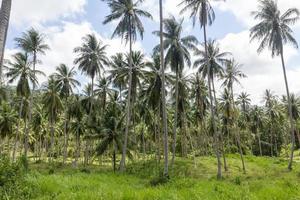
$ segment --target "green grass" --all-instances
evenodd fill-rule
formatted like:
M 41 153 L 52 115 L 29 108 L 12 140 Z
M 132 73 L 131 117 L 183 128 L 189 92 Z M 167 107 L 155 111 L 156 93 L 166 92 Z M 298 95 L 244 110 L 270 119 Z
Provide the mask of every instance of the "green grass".
M 213 199 L 218 200 L 227 199 L 232 200 L 237 199 L 266 200 L 272 199 L 293 200 L 300 199 L 300 164 L 295 163 L 293 172 L 288 172 L 286 168 L 287 162 L 285 159 L 277 158 L 270 158 L 246 157 L 247 174 L 243 174 L 240 161 L 238 155 L 230 155 L 228 159 L 229 171 L 223 174 L 224 179 L 220 181 L 216 180 L 216 159 L 211 157 L 200 157 L 196 159 L 196 168 L 194 161 L 189 159 L 181 159 L 177 158 L 175 165 L 170 171 L 170 181 L 164 185 L 156 186 L 151 186 L 150 181 L 157 177 L 162 167 L 151 161 L 134 163 L 128 166 L 126 174 L 112 173 L 109 168 L 95 166 L 89 167 L 90 173 L 82 172 L 78 169 L 74 169 L 71 167 L 56 167 L 53 174 L 49 174 L 49 167 L 45 164 L 32 164 L 30 172 L 26 179 L 34 186 L 36 199 L 53 200 L 51 199 L 94 200 L 122 200 L 161 200 L 179 200 L 183 199 L 192 200 L 200 199 L 198 200 Z

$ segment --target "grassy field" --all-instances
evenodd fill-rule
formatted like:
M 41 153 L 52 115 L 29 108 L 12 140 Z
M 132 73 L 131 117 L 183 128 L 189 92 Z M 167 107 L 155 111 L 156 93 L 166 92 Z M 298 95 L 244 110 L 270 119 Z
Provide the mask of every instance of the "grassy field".
M 140 162 L 129 165 L 126 174 L 113 173 L 109 167 L 92 166 L 86 170 L 58 166 L 49 168 L 46 164 L 33 164 L 30 166 L 31 170 L 27 176 L 27 180 L 34 185 L 36 199 L 46 200 L 59 199 L 82 200 L 86 199 L 91 200 L 147 200 L 182 200 L 180 199 L 195 200 L 213 199 L 217 200 L 226 199 L 230 200 L 239 199 L 249 199 L 257 200 L 272 199 L 293 200 L 300 199 L 300 164 L 295 162 L 294 170 L 291 173 L 286 170 L 287 161 L 279 158 L 268 158 L 246 157 L 247 174 L 243 174 L 242 170 L 240 166 L 240 161 L 238 155 L 230 155 L 228 159 L 229 167 L 229 171 L 223 174 L 225 179 L 218 181 L 216 179 L 216 162 L 215 158 L 207 157 L 199 157 L 195 161 L 187 159 L 177 159 L 176 163 L 170 173 L 171 180 L 165 184 L 157 186 L 152 185 L 149 183 L 159 175 L 160 167 L 155 162 L 149 161 Z

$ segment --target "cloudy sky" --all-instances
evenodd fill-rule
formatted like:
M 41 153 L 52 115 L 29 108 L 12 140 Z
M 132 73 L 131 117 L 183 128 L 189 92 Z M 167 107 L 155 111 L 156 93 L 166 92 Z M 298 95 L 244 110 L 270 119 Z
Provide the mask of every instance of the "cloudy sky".
M 61 63 L 73 66 L 74 55 L 73 48 L 80 45 L 82 37 L 88 33 L 94 32 L 104 43 L 109 44 L 108 53 L 110 55 L 119 52 L 125 52 L 127 48 L 119 39 L 111 39 L 111 35 L 114 29 L 115 24 L 107 25 L 102 24 L 103 19 L 109 12 L 107 5 L 100 0 L 14 0 L 6 50 L 6 58 L 18 51 L 15 47 L 13 39 L 32 26 L 44 33 L 51 50 L 44 56 L 39 58 L 44 62 L 37 67 L 48 75 L 54 72 L 56 66 Z M 241 81 L 243 87 L 237 87 L 235 93 L 246 91 L 251 94 L 253 103 L 260 103 L 264 89 L 270 89 L 279 95 L 284 94 L 284 81 L 279 58 L 271 59 L 270 52 L 266 51 L 259 55 L 256 51 L 258 43 L 249 43 L 249 28 L 256 22 L 252 20 L 250 13 L 256 9 L 257 5 L 257 0 L 228 0 L 225 2 L 219 2 L 213 3 L 216 14 L 216 21 L 208 30 L 209 37 L 218 41 L 222 50 L 231 52 L 236 60 L 243 65 L 242 71 L 249 77 Z M 151 33 L 159 28 L 158 19 L 158 0 L 145 0 L 143 8 L 153 15 L 153 21 L 148 20 L 143 20 L 145 27 L 146 33 L 143 41 L 138 41 L 134 47 L 137 50 L 141 50 L 149 56 L 153 47 L 160 41 Z M 300 94 L 300 51 L 289 46 L 285 46 L 285 55 L 291 92 Z M 183 17 L 185 19 L 184 26 L 184 34 L 194 34 L 200 41 L 204 41 L 198 25 L 194 29 L 188 16 L 180 16 L 179 12 L 181 8 L 177 6 L 182 0 L 164 0 L 165 16 L 173 15 L 177 18 Z M 300 9 L 300 0 L 278 0 L 280 8 L 284 11 L 291 6 Z M 300 22 L 293 27 L 295 33 L 295 37 L 300 43 Z M 89 80 L 85 77 L 80 75 L 78 77 L 83 84 Z M 45 81 L 45 78 L 40 78 L 41 82 Z

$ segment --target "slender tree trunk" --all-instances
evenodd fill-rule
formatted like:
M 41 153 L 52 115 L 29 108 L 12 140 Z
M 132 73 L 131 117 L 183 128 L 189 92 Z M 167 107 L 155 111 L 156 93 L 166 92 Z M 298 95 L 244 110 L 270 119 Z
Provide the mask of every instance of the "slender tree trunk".
M 129 60 L 129 80 L 128 85 L 129 83 L 128 90 L 127 104 L 126 111 L 126 123 L 124 139 L 123 144 L 122 155 L 120 163 L 120 171 L 123 172 L 125 171 L 126 166 L 126 156 L 127 150 L 128 136 L 129 128 L 131 121 L 131 108 L 132 84 L 132 67 L 133 63 L 132 56 L 132 36 L 131 31 L 132 33 L 131 26 L 131 16 L 129 19 Z
M 30 94 L 29 111 L 28 119 L 28 123 L 25 129 L 25 156 L 27 159 L 28 149 L 29 143 L 28 145 L 29 135 L 30 127 L 32 119 L 32 112 L 33 102 L 33 98 L 35 90 L 36 85 L 34 81 L 33 84 L 32 93 Z M 34 72 L 33 76 L 35 77 L 35 72 L 37 60 L 36 53 L 34 50 L 33 57 L 33 72 Z
M 163 9 L 162 0 L 159 1 L 160 19 L 160 49 L 161 73 L 162 84 L 161 93 L 162 108 L 163 120 L 162 119 L 163 123 L 164 143 L 164 175 L 167 177 L 169 177 L 168 168 L 168 140 L 167 113 L 166 103 L 165 84 L 165 75 L 164 56 L 164 50 L 163 45 L 164 47 L 163 32 Z
M 262 153 L 262 149 L 261 142 L 260 133 L 258 133 L 258 138 L 259 146 L 260 156 L 264 155 Z
M 292 114 L 292 108 L 290 96 L 289 88 L 286 71 L 284 59 L 283 52 L 283 46 L 281 49 L 281 56 L 282 66 L 284 77 L 286 89 L 288 104 L 288 108 L 290 124 L 291 140 L 291 150 L 289 162 L 288 167 L 289 170 L 292 170 L 293 158 L 294 158 L 295 140 L 295 128 L 293 119 Z
M 77 167 L 77 163 L 80 156 L 80 136 L 78 131 L 77 129 L 76 138 L 76 148 L 75 163 L 75 167 Z
M 17 132 L 15 138 L 14 146 L 13 148 L 13 152 L 12 159 L 14 163 L 15 159 L 16 152 L 18 148 L 18 142 L 20 135 L 20 126 L 22 115 L 23 108 L 24 104 L 24 100 L 22 96 L 21 98 L 21 103 L 19 111 L 19 118 L 17 126 Z
M 242 162 L 243 172 L 246 173 L 246 171 L 244 159 L 243 153 L 241 145 L 240 136 L 240 132 L 239 132 L 236 120 L 234 119 L 233 123 L 234 127 L 234 131 L 236 131 L 236 138 L 239 150 L 240 157 Z M 234 111 L 236 110 L 235 106 L 234 95 L 233 89 L 233 85 L 230 85 L 230 87 L 232 102 L 233 109 Z
M 178 92 L 179 93 L 178 89 L 179 83 L 178 84 L 179 80 L 179 71 L 176 71 L 176 75 L 175 92 L 175 108 L 174 119 L 173 132 L 173 136 L 172 153 L 172 157 L 171 166 L 173 166 L 175 158 L 176 152 L 176 144 L 177 130 L 178 114 L 178 100 L 179 96 Z
M 51 145 L 50 150 L 50 162 L 54 161 L 53 160 L 54 152 L 54 131 L 55 133 L 54 126 L 54 114 L 52 109 L 51 113 L 50 126 L 51 143 L 50 141 L 51 144 L 49 145 Z
M 2 85 L 3 77 L 3 62 L 4 56 L 5 46 L 9 24 L 11 10 L 12 4 L 12 0 L 2 0 L 2 3 L 0 13 L 0 85 Z
M 116 146 L 114 140 L 113 143 L 113 170 L 115 174 L 116 168 Z
M 214 142 L 214 147 L 216 155 L 217 161 L 217 178 L 220 179 L 222 178 L 222 169 L 220 156 L 219 147 L 218 136 L 216 124 L 215 119 L 215 112 L 213 104 L 213 99 L 211 85 L 211 79 L 210 74 L 207 75 L 208 79 L 209 93 L 210 103 L 211 117 L 211 121 L 213 130 Z M 206 25 L 205 23 L 203 27 L 205 47 L 206 60 L 208 60 L 208 55 L 207 42 L 206 29 Z M 210 62 L 207 62 L 208 66 L 208 72 L 210 72 Z
M 67 101 L 67 97 L 65 100 L 65 107 L 66 105 L 64 116 L 65 119 L 64 124 L 64 149 L 63 164 L 66 162 L 68 154 L 67 150 L 68 148 L 68 134 L 67 130 L 68 122 L 67 104 L 68 103 Z

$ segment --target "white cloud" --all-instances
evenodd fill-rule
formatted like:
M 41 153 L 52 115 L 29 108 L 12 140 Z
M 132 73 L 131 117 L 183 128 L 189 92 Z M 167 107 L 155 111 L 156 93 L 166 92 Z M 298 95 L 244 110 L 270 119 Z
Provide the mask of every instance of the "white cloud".
M 279 95 L 285 94 L 285 88 L 282 70 L 281 61 L 279 57 L 272 58 L 270 51 L 266 50 L 259 55 L 258 55 L 256 50 L 258 46 L 258 42 L 249 43 L 249 31 L 244 31 L 236 34 L 229 34 L 224 38 L 219 41 L 222 51 L 226 51 L 231 52 L 236 60 L 243 65 L 241 70 L 249 77 L 242 80 L 241 79 L 242 87 L 236 87 L 236 93 L 240 93 L 242 91 L 246 91 L 251 94 L 253 102 L 257 104 L 261 102 L 262 95 L 265 89 L 270 89 L 275 92 Z M 287 70 L 290 87 L 290 91 L 294 93 L 299 93 L 300 89 L 300 84 L 299 80 L 300 72 L 300 66 L 297 67 L 288 65 L 291 58 L 295 56 L 299 56 L 299 52 L 291 47 L 287 46 L 285 48 L 285 59 L 287 66 Z
M 34 25 L 48 21 L 55 20 L 61 18 L 70 17 L 76 14 L 84 12 L 84 7 L 88 0 L 14 0 L 12 5 L 12 9 L 11 20 L 12 24 L 18 26 L 26 24 Z
M 44 27 L 39 30 L 46 35 L 46 43 L 50 46 L 50 50 L 46 52 L 46 55 L 39 56 L 39 59 L 43 62 L 39 66 L 38 64 L 37 69 L 42 71 L 48 76 L 54 72 L 57 66 L 61 63 L 63 63 L 70 67 L 74 66 L 73 62 L 76 56 L 73 52 L 74 48 L 82 44 L 82 39 L 86 34 L 93 33 L 104 43 L 102 44 L 108 45 L 107 50 L 108 57 L 118 52 L 122 52 L 123 53 L 128 52 L 128 48 L 123 41 L 122 44 L 120 39 L 114 39 L 106 38 L 102 36 L 95 31 L 90 23 L 84 22 L 77 24 L 70 22 L 63 22 L 63 26 L 56 26 Z M 9 59 L 8 58 L 19 50 L 16 49 L 7 49 L 5 58 Z M 138 42 L 133 45 L 133 50 L 139 50 L 143 51 L 141 43 Z M 81 76 L 79 71 L 78 74 L 79 74 L 78 78 L 82 83 L 83 86 L 88 80 L 87 77 Z M 41 83 L 46 81 L 47 77 L 39 77 L 39 82 Z
M 251 17 L 251 12 L 256 11 L 258 6 L 258 1 L 256 0 L 228 0 L 224 1 L 214 2 L 213 5 L 218 7 L 220 10 L 224 11 L 228 11 L 233 13 L 237 19 L 238 20 L 248 27 L 254 25 L 255 21 L 254 22 L 252 15 Z M 278 0 L 278 6 L 282 12 L 285 12 L 287 9 L 296 7 L 296 8 L 300 9 L 300 1 L 298 0 Z M 297 24 L 300 25 L 300 23 Z

